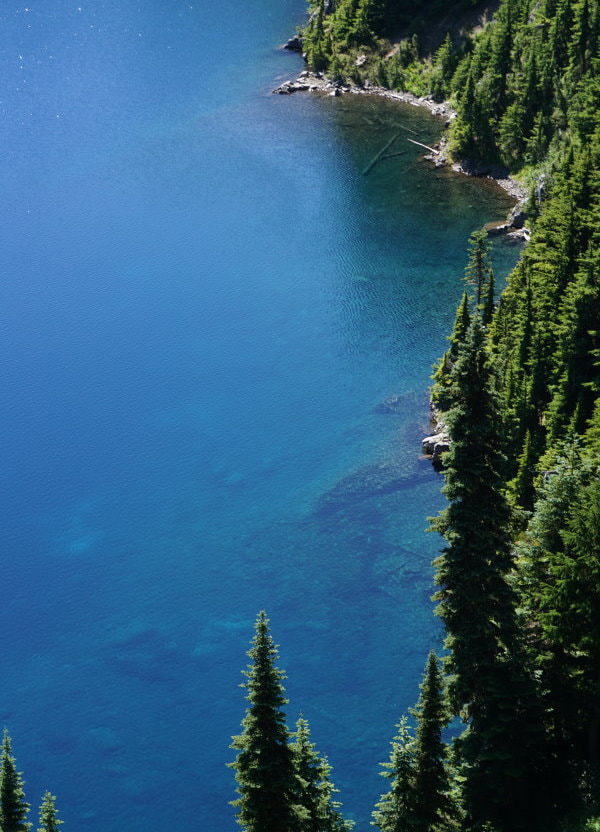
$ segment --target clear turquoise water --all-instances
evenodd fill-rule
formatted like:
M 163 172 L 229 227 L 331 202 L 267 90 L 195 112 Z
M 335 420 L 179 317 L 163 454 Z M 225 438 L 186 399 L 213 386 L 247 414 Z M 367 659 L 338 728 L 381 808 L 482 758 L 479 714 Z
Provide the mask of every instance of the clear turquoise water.
M 31 0 L 28 9 L 7 0 L 0 12 L 2 222 L 0 226 L 2 337 L 2 580 L 0 584 L 0 715 L 11 731 L 33 804 L 47 787 L 58 794 L 66 831 L 233 829 L 229 739 L 245 710 L 240 675 L 255 613 L 266 606 L 288 675 L 289 715 L 306 714 L 320 748 L 330 756 L 346 808 L 364 830 L 382 784 L 376 771 L 400 713 L 413 703 L 426 653 L 440 638 L 429 600 L 436 537 L 424 533 L 427 518 L 441 506 L 440 481 L 418 454 L 419 438 L 427 426 L 426 390 L 430 365 L 441 350 L 461 289 L 466 237 L 480 223 L 501 217 L 507 206 L 504 196 L 471 180 L 429 170 L 402 136 L 396 145 L 407 154 L 381 163 L 366 177 L 362 170 L 400 123 L 432 141 L 441 129 L 425 112 L 376 100 L 269 96 L 272 85 L 300 69 L 299 58 L 275 50 L 302 17 L 302 0 L 225 1 L 214 6 L 154 0 Z M 377 404 L 390 395 L 402 396 L 397 414 L 379 414 Z M 495 259 L 505 273 L 517 250 L 499 247 Z

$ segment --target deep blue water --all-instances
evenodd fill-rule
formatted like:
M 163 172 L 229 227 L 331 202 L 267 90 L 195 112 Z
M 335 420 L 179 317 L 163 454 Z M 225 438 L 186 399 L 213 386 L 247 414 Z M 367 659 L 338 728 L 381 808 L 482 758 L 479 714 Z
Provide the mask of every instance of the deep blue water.
M 440 480 L 418 456 L 419 438 L 427 426 L 426 390 L 431 363 L 442 352 L 459 294 L 469 231 L 506 212 L 504 195 L 473 181 L 427 168 L 402 136 L 396 145 L 407 152 L 362 175 L 369 160 L 401 123 L 431 142 L 441 126 L 421 110 L 369 99 L 270 96 L 275 81 L 300 69 L 299 58 L 274 49 L 302 18 L 303 0 L 225 0 L 217 4 L 155 0 L 29 0 L 28 7 L 6 0 L 0 12 L 2 415 L 2 579 L 0 583 L 0 716 L 11 732 L 33 805 L 46 787 L 57 793 L 66 831 L 118 832 L 233 829 L 230 734 L 237 733 L 245 705 L 239 683 L 256 610 L 266 607 L 287 673 L 290 720 L 302 711 L 312 723 L 315 741 L 330 758 L 345 807 L 363 830 L 383 784 L 377 773 L 400 714 L 414 701 L 425 656 L 441 635 L 431 611 L 431 561 L 440 542 L 424 532 L 427 517 L 441 508 Z M 392 394 L 402 397 L 396 414 L 377 413 L 377 404 Z M 516 249 L 500 248 L 495 257 L 503 274 L 517 256 Z

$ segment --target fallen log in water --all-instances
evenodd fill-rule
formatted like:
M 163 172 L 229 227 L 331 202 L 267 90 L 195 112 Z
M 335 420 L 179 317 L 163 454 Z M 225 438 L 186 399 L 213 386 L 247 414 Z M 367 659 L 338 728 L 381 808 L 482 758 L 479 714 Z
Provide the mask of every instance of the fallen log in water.
M 397 133 L 380 149 L 380 150 L 373 158 L 364 170 L 363 175 L 367 175 L 375 165 L 381 158 L 385 152 L 389 149 L 399 136 L 401 134 Z
M 437 155 L 439 154 L 439 150 L 436 149 L 427 145 L 409 138 L 407 141 L 424 148 Z
M 380 157 L 379 161 L 383 161 L 383 160 L 400 156 L 404 155 L 409 151 L 401 151 L 397 152 L 386 154 Z

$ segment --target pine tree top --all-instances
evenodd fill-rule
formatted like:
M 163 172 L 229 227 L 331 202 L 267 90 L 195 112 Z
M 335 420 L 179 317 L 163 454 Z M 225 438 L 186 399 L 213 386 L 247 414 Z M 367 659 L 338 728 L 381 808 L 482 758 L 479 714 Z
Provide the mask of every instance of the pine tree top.
M 26 820 L 29 810 L 29 805 L 25 800 L 24 785 L 21 773 L 16 770 L 16 761 L 12 753 L 12 745 L 9 733 L 5 727 L 2 743 L 0 759 L 0 829 L 4 832 L 27 832 L 32 826 Z
M 46 790 L 40 809 L 39 825 L 37 832 L 59 832 L 59 828 L 64 822 L 58 818 L 56 808 L 56 797 Z

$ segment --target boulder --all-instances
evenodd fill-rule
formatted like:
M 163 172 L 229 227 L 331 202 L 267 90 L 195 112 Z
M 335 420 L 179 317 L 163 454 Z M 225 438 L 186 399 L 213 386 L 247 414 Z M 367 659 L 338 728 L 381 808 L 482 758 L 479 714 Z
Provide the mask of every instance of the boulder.
M 521 229 L 523 228 L 528 215 L 521 205 L 517 205 L 511 213 L 510 218 L 511 224 L 514 229 Z
M 290 94 L 299 91 L 305 91 L 309 89 L 309 85 L 306 83 L 298 81 L 286 81 L 279 87 L 272 91 L 278 94 Z
M 509 221 L 499 221 L 497 222 L 491 222 L 484 225 L 484 229 L 489 236 L 499 236 L 509 231 L 512 226 Z
M 531 233 L 529 229 L 525 227 L 517 229 L 508 233 L 506 239 L 508 242 L 513 243 L 529 242 L 530 240 Z
M 302 52 L 303 47 L 303 43 L 302 38 L 298 35 L 292 37 L 285 43 L 283 48 L 291 51 Z
M 439 445 L 448 444 L 449 439 L 448 434 L 440 433 L 434 435 L 425 437 L 422 441 L 423 453 L 427 455 L 433 455 L 436 447 Z
M 446 452 L 450 449 L 450 443 L 448 438 L 435 443 L 433 449 L 432 458 L 434 462 L 441 462 L 441 455 Z

